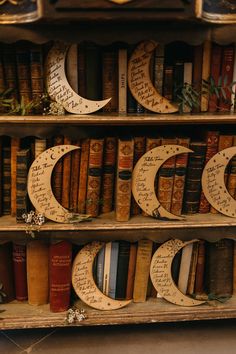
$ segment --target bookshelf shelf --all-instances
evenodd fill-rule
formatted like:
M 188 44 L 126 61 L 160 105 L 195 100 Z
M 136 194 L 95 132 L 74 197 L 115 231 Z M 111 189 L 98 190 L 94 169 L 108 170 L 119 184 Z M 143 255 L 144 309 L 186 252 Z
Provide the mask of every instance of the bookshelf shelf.
M 0 330 L 23 328 L 23 329 L 32 328 L 55 327 L 76 326 L 108 325 L 123 324 L 135 324 L 148 323 L 167 322 L 184 321 L 203 320 L 236 318 L 236 298 L 234 297 L 223 303 L 213 301 L 210 305 L 206 304 L 194 307 L 182 307 L 173 305 L 162 299 L 150 299 L 143 303 L 132 303 L 128 306 L 117 311 L 98 311 L 92 309 L 78 301 L 76 307 L 85 309 L 87 317 L 83 322 L 70 325 L 65 321 L 66 313 L 53 313 L 49 311 L 49 305 L 33 306 L 26 303 L 20 303 L 16 301 L 2 305 L 2 312 L 0 318 Z

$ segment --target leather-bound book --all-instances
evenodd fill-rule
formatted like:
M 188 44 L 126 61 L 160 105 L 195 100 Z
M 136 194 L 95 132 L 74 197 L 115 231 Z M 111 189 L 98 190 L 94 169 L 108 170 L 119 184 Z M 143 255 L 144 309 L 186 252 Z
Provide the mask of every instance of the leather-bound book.
M 1 290 L 6 296 L 3 297 L 3 302 L 9 302 L 15 299 L 14 280 L 13 264 L 12 255 L 12 242 L 6 242 L 4 243 L 0 243 L 0 283 L 2 286 Z
M 28 296 L 27 291 L 27 283 L 26 262 L 26 245 L 13 242 L 13 264 L 14 274 L 15 294 L 16 300 L 20 301 L 24 301 L 27 300 Z
M 149 276 L 150 265 L 152 253 L 153 243 L 153 241 L 149 240 L 139 240 L 138 243 L 135 274 L 134 284 L 133 297 L 133 301 L 136 302 L 145 302 L 146 300 L 147 291 Z
M 16 63 L 15 46 L 14 46 L 10 44 L 4 44 L 3 53 L 3 62 L 4 72 L 5 84 L 7 89 L 9 88 L 13 89 L 11 96 L 12 98 L 16 98 L 18 97 L 17 76 L 16 67 Z
M 88 167 L 89 155 L 90 143 L 90 139 L 83 139 L 81 145 L 81 149 L 80 170 L 79 180 L 78 197 L 78 213 L 85 213 L 86 207 L 86 199 L 87 187 Z
M 121 114 L 126 114 L 127 112 L 127 49 L 125 48 L 119 48 L 118 53 L 118 113 Z
M 66 311 L 69 307 L 70 302 L 71 284 L 71 278 L 72 256 L 72 244 L 69 242 L 64 240 L 56 243 L 52 243 L 49 248 L 49 294 L 50 310 L 53 312 L 59 312 Z
M 62 199 L 61 203 L 64 208 L 69 209 L 70 205 L 70 186 L 71 166 L 71 152 L 68 152 L 63 158 L 63 164 L 62 183 Z M 64 137 L 64 145 L 71 145 L 71 139 L 68 137 Z
M 11 215 L 14 216 L 16 215 L 16 181 L 17 159 L 17 152 L 19 151 L 20 147 L 20 138 L 14 137 L 12 137 L 11 140 Z
M 3 215 L 10 215 L 11 213 L 11 149 L 9 145 L 7 140 L 5 140 L 3 146 L 3 171 L 2 169 L 3 177 L 2 179 L 3 183 Z
M 49 246 L 41 240 L 36 240 L 28 242 L 27 247 L 26 253 L 27 261 L 27 276 L 28 296 L 28 300 L 29 304 L 34 305 L 40 305 L 48 303 L 49 291 Z
M 203 48 L 202 67 L 202 82 L 207 81 L 209 81 L 208 80 L 210 76 L 211 55 L 212 48 L 212 44 L 210 40 L 206 39 L 203 44 Z M 208 111 L 209 95 L 209 93 L 202 93 L 201 96 L 201 111 L 204 112 Z M 202 92 L 204 91 L 202 86 Z
M 111 254 L 112 242 L 109 242 L 105 244 L 105 248 L 104 263 L 103 281 L 103 292 L 107 297 L 109 293 L 110 273 L 111 257 Z
M 105 252 L 105 246 L 101 248 L 97 256 L 97 260 L 96 275 L 96 282 L 98 287 L 100 291 L 103 291 L 103 286 L 104 274 L 104 270 Z
M 178 287 L 180 291 L 184 294 L 186 294 L 187 293 L 188 281 L 189 278 L 191 261 L 193 249 L 193 243 L 191 243 L 187 245 L 182 249 L 182 252 L 180 264 L 178 282 Z
M 164 45 L 159 43 L 156 49 L 155 48 L 154 61 L 154 72 L 153 76 L 154 76 L 153 80 L 154 86 L 158 92 L 162 95 L 163 91 L 163 86 L 164 68 Z
M 199 240 L 198 250 L 198 254 L 196 268 L 195 284 L 195 288 L 194 290 L 195 294 L 200 295 L 204 293 L 205 293 L 205 285 L 204 281 L 205 273 L 205 261 L 206 257 L 205 246 L 205 240 Z
M 133 165 L 134 145 L 134 140 L 131 138 L 125 138 L 123 139 L 119 138 L 118 143 L 117 167 L 116 186 L 116 204 L 115 202 L 116 220 L 119 221 L 128 221 L 130 217 L 131 197 L 131 186 Z
M 16 218 L 17 222 L 23 222 L 24 220 L 21 216 L 29 211 L 29 200 L 27 192 L 27 182 L 28 172 L 30 164 L 30 150 L 28 149 L 22 149 L 17 152 L 16 161 Z
M 19 96 L 19 100 L 23 97 L 25 105 L 26 104 L 30 102 L 32 98 L 31 81 L 30 59 L 30 50 L 28 43 L 24 42 L 19 42 L 16 46 L 16 52 L 17 74 L 18 84 Z
M 128 272 L 129 261 L 130 251 L 130 242 L 124 241 L 119 241 L 119 250 L 118 259 L 117 272 L 116 289 L 115 298 L 118 299 L 125 299 L 126 297 L 127 282 Z
M 166 210 L 170 211 L 171 207 L 171 204 L 173 187 L 175 171 L 175 165 L 176 157 L 174 156 L 165 161 L 159 170 L 158 187 L 158 198 L 160 202 L 160 203 Z M 175 138 L 165 138 L 163 139 L 162 140 L 162 145 L 176 145 L 177 143 L 177 139 Z
M 137 103 L 130 90 L 128 86 L 127 89 L 127 112 L 131 114 L 132 114 L 136 113 L 136 109 Z M 131 56 L 133 51 L 135 47 L 135 45 L 129 45 L 128 50 L 128 61 L 130 57 Z
M 36 159 L 42 152 L 44 152 L 47 148 L 47 140 L 45 139 L 40 139 L 36 138 L 35 141 L 35 151 L 34 155 Z
M 224 112 L 225 111 L 230 111 L 231 107 L 231 84 L 233 79 L 234 59 L 234 44 L 229 44 L 231 45 L 224 46 L 223 49 L 222 59 L 221 74 L 223 85 L 226 86 L 225 91 L 226 99 L 221 92 L 220 96 L 219 105 L 219 110 Z
M 52 179 L 53 182 L 52 185 L 54 195 L 58 202 L 61 204 L 62 196 L 62 182 L 63 166 L 63 162 L 61 158 L 56 164 L 53 170 Z M 64 141 L 64 137 L 59 135 L 59 136 L 54 137 L 53 141 L 53 145 L 55 146 L 59 145 L 63 145 Z
M 70 208 L 69 206 L 70 211 L 75 212 L 76 214 L 78 207 L 78 193 L 79 183 L 80 163 L 81 151 L 82 150 L 78 149 L 71 152 L 71 174 L 70 179 L 71 177 L 70 184 Z M 76 140 L 78 141 L 72 142 L 73 145 L 81 147 L 80 146 L 80 140 Z
M 117 152 L 117 139 L 114 137 L 106 137 L 105 139 L 104 152 L 103 171 L 101 199 L 101 211 L 102 213 L 106 213 L 112 211 L 114 203 L 113 202 L 114 192 L 115 172 Z
M 107 103 L 103 109 L 104 112 L 117 112 L 118 106 L 118 87 L 117 82 L 118 84 L 117 73 L 117 60 L 118 62 L 117 54 L 117 50 L 114 48 L 108 48 L 106 49 L 105 49 L 102 55 L 102 73 L 103 79 L 102 77 L 103 84 L 102 93 L 103 99 L 108 99 L 106 98 L 112 97 L 112 99 Z
M 171 101 L 173 98 L 173 88 L 174 84 L 173 73 L 173 66 L 171 65 L 166 65 L 164 68 L 164 77 L 163 92 L 163 96 L 169 100 Z
M 145 136 L 138 136 L 134 137 L 134 151 L 133 166 L 135 167 L 136 164 L 141 157 L 145 152 L 146 140 Z M 141 213 L 141 209 L 138 205 L 133 196 L 132 195 L 131 202 L 131 215 L 137 215 Z
M 34 99 L 38 99 L 43 95 L 44 91 L 44 71 L 43 58 L 43 54 L 42 45 L 31 44 L 30 51 L 30 62 L 31 76 L 31 80 L 32 98 Z M 37 114 L 37 109 L 36 112 Z
M 109 277 L 108 296 L 114 299 L 115 299 L 116 293 L 117 277 L 118 267 L 119 247 L 119 242 L 117 241 L 112 241 L 111 244 L 111 249 L 110 264 Z
M 230 239 L 223 239 L 216 242 L 207 242 L 206 267 L 206 283 L 207 293 L 214 296 L 219 297 L 230 297 L 233 292 L 233 259 L 234 241 Z
M 206 142 L 191 142 L 189 148 L 194 152 L 189 154 L 188 164 L 187 171 L 185 188 L 184 197 L 184 207 L 183 209 L 185 213 L 190 214 L 198 213 L 200 200 L 201 190 L 201 178 L 203 169 L 205 164 L 206 146 Z
M 187 168 L 188 158 L 188 153 L 184 153 L 176 156 L 175 165 L 175 172 L 174 176 L 173 187 L 171 203 L 171 213 L 175 214 L 176 215 L 181 215 L 182 209 L 185 181 Z M 189 147 L 190 139 L 188 138 L 182 137 L 184 138 L 178 138 L 177 140 L 177 144 L 188 148 Z
M 136 263 L 137 251 L 137 243 L 131 243 L 130 246 L 129 262 L 128 267 L 127 285 L 126 290 L 126 299 L 132 299 L 133 297 L 134 280 L 135 274 Z
M 212 49 L 211 64 L 210 73 L 210 77 L 214 80 L 214 83 L 217 87 L 219 81 L 221 64 L 222 58 L 222 46 L 218 44 L 214 43 L 213 42 Z M 209 98 L 208 111 L 211 112 L 216 112 L 218 109 L 218 105 L 219 101 L 217 96 L 215 93 L 211 94 Z
M 202 68 L 203 50 L 203 46 L 201 43 L 200 45 L 194 46 L 193 53 L 193 76 L 192 78 L 194 90 L 198 93 L 199 97 L 201 97 L 202 76 Z M 193 107 L 192 111 L 193 113 L 197 113 L 200 112 L 200 98 L 199 100 L 199 104 L 194 107 Z
M 103 164 L 103 159 L 104 139 L 91 139 L 90 142 L 89 152 L 88 173 L 87 191 L 86 204 L 86 213 L 94 217 L 98 216 L 99 212 L 100 200 L 101 187 L 101 183 Z
M 207 131 L 206 136 L 206 145 L 207 143 L 206 155 L 205 164 L 218 152 L 219 134 L 219 132 L 217 131 Z M 208 213 L 210 210 L 210 205 L 205 196 L 202 190 L 201 192 L 199 208 L 199 213 Z
M 193 243 L 193 247 L 191 260 L 189 274 L 187 288 L 187 292 L 185 293 L 192 295 L 194 294 L 195 284 L 196 275 L 196 271 L 198 255 L 198 250 L 199 246 L 198 242 L 194 242 L 196 243 Z

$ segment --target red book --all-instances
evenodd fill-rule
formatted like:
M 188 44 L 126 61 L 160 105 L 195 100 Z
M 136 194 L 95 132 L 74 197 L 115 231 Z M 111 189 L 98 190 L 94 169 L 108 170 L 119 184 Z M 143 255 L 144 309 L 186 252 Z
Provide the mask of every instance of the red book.
M 50 299 L 50 310 L 53 312 L 60 312 L 65 311 L 68 309 L 70 301 L 71 281 L 72 250 L 72 245 L 67 241 L 62 241 L 51 245 L 50 244 L 49 264 L 49 277 Z
M 224 98 L 222 94 L 221 94 L 219 106 L 220 111 L 230 111 L 231 105 L 231 96 L 230 83 L 232 82 L 233 78 L 234 57 L 234 45 L 228 45 L 223 48 L 222 64 L 221 73 L 222 81 L 222 85 L 225 89 L 226 99 Z
M 24 245 L 13 243 L 13 264 L 14 274 L 15 294 L 16 300 L 21 301 L 27 300 L 28 296 L 27 289 L 27 283 L 26 262 L 26 246 Z

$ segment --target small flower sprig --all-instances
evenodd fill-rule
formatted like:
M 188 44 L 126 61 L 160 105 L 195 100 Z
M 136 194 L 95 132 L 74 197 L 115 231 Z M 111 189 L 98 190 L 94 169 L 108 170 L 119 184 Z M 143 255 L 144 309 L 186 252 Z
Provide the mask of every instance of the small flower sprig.
M 81 322 L 85 320 L 87 318 L 85 310 L 83 308 L 79 309 L 75 308 L 70 308 L 67 312 L 66 318 L 65 319 L 68 324 L 72 324 L 77 322 Z
M 42 225 L 45 223 L 45 219 L 44 215 L 40 213 L 36 213 L 36 212 L 31 210 L 29 213 L 24 213 L 22 216 L 22 217 L 27 225 L 26 228 L 26 233 L 30 235 L 33 239 L 35 236 L 35 231 L 39 232 Z

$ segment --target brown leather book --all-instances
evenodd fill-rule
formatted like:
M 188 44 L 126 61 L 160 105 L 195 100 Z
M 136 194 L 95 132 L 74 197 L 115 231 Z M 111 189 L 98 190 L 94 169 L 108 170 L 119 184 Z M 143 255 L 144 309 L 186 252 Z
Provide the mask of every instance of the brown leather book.
M 206 283 L 207 293 L 214 296 L 219 297 L 230 297 L 233 292 L 233 261 L 234 241 L 230 239 L 223 239 L 216 242 L 207 242 L 207 250 L 206 261 L 207 259 L 206 268 Z
M 174 176 L 173 187 L 171 203 L 171 213 L 175 214 L 176 215 L 181 215 L 183 202 L 184 190 L 186 175 L 188 159 L 188 153 L 183 153 L 185 154 L 180 154 L 176 156 L 175 165 L 175 172 Z M 188 138 L 178 138 L 177 140 L 177 144 L 185 147 L 189 147 L 190 139 Z
M 13 262 L 14 274 L 15 294 L 16 300 L 20 301 L 24 301 L 27 300 L 28 296 L 27 291 L 27 283 L 26 262 L 26 245 L 13 242 Z
M 78 213 L 85 213 L 86 209 L 86 201 L 87 185 L 88 169 L 89 151 L 90 143 L 90 139 L 83 139 L 81 145 L 81 150 L 80 171 L 79 179 L 78 200 Z
M 145 302 L 146 300 L 147 291 L 149 275 L 150 265 L 152 253 L 153 241 L 149 240 L 139 240 L 138 243 L 135 274 L 134 284 L 133 297 L 133 301 L 136 302 Z
M 133 297 L 134 280 L 135 274 L 136 263 L 137 251 L 137 243 L 131 243 L 130 246 L 129 262 L 128 267 L 127 288 L 126 286 L 126 299 L 132 299 Z
M 193 61 L 193 76 L 192 80 L 193 82 L 193 86 L 195 90 L 198 94 L 199 100 L 199 105 L 196 105 L 196 107 L 193 107 L 192 112 L 195 113 L 199 113 L 200 111 L 200 100 L 201 96 L 202 76 L 202 70 L 203 50 L 203 46 L 201 43 L 200 45 L 194 46 Z
M 106 137 L 105 140 L 104 151 L 103 174 L 102 182 L 101 205 L 101 213 L 105 213 L 109 212 L 113 210 L 114 203 L 113 202 L 114 192 L 115 172 L 117 152 L 117 139 L 114 137 Z
M 16 47 L 11 44 L 4 44 L 3 53 L 3 62 L 4 72 L 5 84 L 7 89 L 9 88 L 13 89 L 11 96 L 13 98 L 17 98 L 18 96 L 17 78 L 16 65 L 16 61 L 15 48 Z
M 174 83 L 173 76 L 173 67 L 172 65 L 168 65 L 164 67 L 164 79 L 163 92 L 163 96 L 169 100 L 171 101 L 173 98 L 173 87 Z
M 204 293 L 205 291 L 204 276 L 205 278 L 205 259 L 206 255 L 205 248 L 205 240 L 200 240 L 198 243 L 198 252 L 196 268 L 195 284 L 195 288 L 194 290 L 195 294 L 199 295 Z
M 16 46 L 16 53 L 17 73 L 18 85 L 19 95 L 19 99 L 20 101 L 23 96 L 24 102 L 25 104 L 29 103 L 32 99 L 31 80 L 30 59 L 30 50 L 28 43 L 24 42 L 19 42 Z
M 43 95 L 44 91 L 44 71 L 43 58 L 43 54 L 42 45 L 31 44 L 30 49 L 30 64 L 31 76 L 31 80 L 32 98 L 34 99 L 38 99 Z
M 66 311 L 69 307 L 70 301 L 71 279 L 72 253 L 72 244 L 67 241 L 62 241 L 50 245 L 49 254 L 49 288 L 50 310 L 53 312 L 59 312 Z
M 20 138 L 15 137 L 13 138 L 12 136 L 11 141 L 11 215 L 14 216 L 16 215 L 16 176 L 17 162 L 16 164 L 17 156 L 17 151 L 19 151 L 20 147 Z
M 218 86 L 219 76 L 220 78 L 220 72 L 222 57 L 222 46 L 215 43 L 213 43 L 212 48 L 211 64 L 210 73 L 211 81 L 213 78 L 215 86 Z M 219 100 L 216 94 L 214 93 L 212 94 L 211 94 L 209 98 L 208 111 L 211 112 L 215 112 L 218 110 L 218 106 Z
M 198 242 L 194 242 L 196 243 L 193 243 L 193 247 L 191 260 L 189 274 L 187 288 L 187 292 L 185 293 L 192 295 L 194 294 L 195 283 L 196 275 L 196 271 L 198 255 L 198 250 L 199 246 Z
M 11 152 L 10 143 L 8 139 L 4 139 L 3 148 L 3 168 L 2 172 L 3 176 L 2 180 L 3 182 L 3 215 L 10 215 L 11 213 Z
M 117 165 L 116 188 L 116 200 L 115 204 L 116 218 L 117 221 L 128 221 L 130 217 L 131 197 L 131 186 L 133 165 L 134 145 L 134 140 L 131 138 L 125 138 L 123 139 L 118 139 L 118 146 Z
M 62 196 L 62 180 L 63 166 L 63 162 L 61 158 L 56 164 L 53 170 L 52 179 L 53 182 L 52 185 L 54 195 L 58 202 L 61 204 Z M 64 137 L 59 135 L 59 136 L 54 137 L 53 141 L 53 145 L 55 146 L 59 145 L 63 145 L 64 141 Z
M 99 212 L 100 200 L 101 187 L 101 183 L 103 164 L 103 159 L 104 139 L 100 139 L 91 139 L 90 142 L 89 152 L 88 173 L 87 191 L 86 204 L 86 213 L 94 217 L 98 216 Z
M 221 85 L 225 86 L 225 93 L 226 99 L 221 92 L 221 95 L 220 93 L 219 107 L 219 111 L 230 111 L 231 107 L 231 86 L 230 86 L 233 80 L 234 60 L 234 44 L 229 44 L 231 45 L 224 46 L 223 49 L 222 59 L 221 74 L 223 84 Z
M 206 155 L 205 164 L 218 152 L 219 136 L 219 132 L 217 131 L 207 131 L 206 136 L 206 145 L 207 143 Z M 205 196 L 202 190 L 201 192 L 199 208 L 199 213 L 208 213 L 210 210 L 210 205 Z
M 49 289 L 49 248 L 47 244 L 40 240 L 33 240 L 35 241 L 30 241 L 27 245 L 26 255 L 27 259 L 27 276 L 28 296 L 28 300 L 29 304 L 34 305 L 40 305 L 48 303 Z
M 175 163 L 176 159 L 175 155 L 164 162 L 159 171 L 158 185 L 158 189 L 157 191 L 160 204 L 168 211 L 170 211 L 171 207 L 172 194 L 174 181 L 175 169 Z M 162 140 L 162 145 L 176 145 L 177 143 L 177 139 L 175 138 L 165 138 L 163 139 Z
M 106 99 L 112 97 L 112 99 L 106 105 L 103 109 L 104 112 L 117 112 L 118 108 L 118 79 L 117 64 L 118 60 L 117 51 L 115 48 L 108 48 L 103 52 L 102 57 L 102 70 L 103 88 L 102 93 L 103 99 Z
M 62 183 L 62 199 L 61 203 L 64 208 L 69 209 L 70 205 L 70 186 L 71 166 L 71 152 L 68 152 L 63 158 L 63 164 Z M 64 137 L 64 145 L 71 145 L 71 139 L 68 137 Z
M 71 177 L 70 184 L 70 208 L 69 206 L 70 211 L 74 212 L 76 213 L 78 209 L 78 196 L 79 180 L 80 166 L 80 162 L 81 150 L 79 149 L 71 152 L 71 174 L 70 179 Z M 76 140 L 78 141 L 72 142 L 73 145 L 81 147 L 80 140 Z
M 0 243 L 0 283 L 2 287 L 1 290 L 6 296 L 3 297 L 3 302 L 9 302 L 15 299 L 14 280 L 13 264 L 12 255 L 12 242 L 7 242 L 3 243 Z

